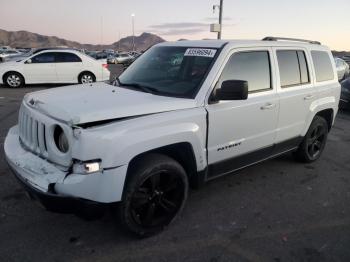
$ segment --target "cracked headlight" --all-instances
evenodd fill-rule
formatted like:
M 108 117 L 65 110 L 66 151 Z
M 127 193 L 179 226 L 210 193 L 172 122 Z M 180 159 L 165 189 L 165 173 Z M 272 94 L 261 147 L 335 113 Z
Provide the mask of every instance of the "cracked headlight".
M 68 139 L 62 128 L 58 125 L 57 125 L 54 130 L 54 138 L 55 144 L 58 150 L 63 153 L 67 153 L 69 149 L 69 144 Z

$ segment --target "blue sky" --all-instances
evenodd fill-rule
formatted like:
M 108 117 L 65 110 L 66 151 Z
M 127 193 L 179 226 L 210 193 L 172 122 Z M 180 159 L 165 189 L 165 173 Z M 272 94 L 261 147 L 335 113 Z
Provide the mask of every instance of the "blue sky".
M 80 42 L 96 44 L 101 42 L 107 44 L 117 41 L 119 36 L 124 37 L 131 34 L 131 14 L 135 13 L 135 28 L 136 34 L 147 32 L 155 33 L 167 40 L 176 40 L 182 38 L 191 39 L 216 38 L 215 34 L 209 32 L 209 24 L 217 20 L 218 13 L 213 14 L 212 6 L 219 3 L 220 0 L 81 0 L 1 0 L 0 28 L 7 30 L 26 30 L 47 35 L 53 35 Z M 259 39 L 268 35 L 306 38 L 320 41 L 333 49 L 342 50 L 350 50 L 350 0 L 294 0 L 290 1 L 276 0 L 224 0 L 224 18 L 223 38 L 231 39 L 235 38 L 252 39 Z

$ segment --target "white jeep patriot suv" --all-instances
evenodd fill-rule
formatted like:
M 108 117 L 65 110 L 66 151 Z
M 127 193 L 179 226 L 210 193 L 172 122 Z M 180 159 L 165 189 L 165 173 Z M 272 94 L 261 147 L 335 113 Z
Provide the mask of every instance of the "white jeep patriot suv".
M 340 92 L 334 61 L 329 49 L 317 42 L 303 40 L 268 37 L 261 41 L 223 40 L 184 41 L 161 43 L 151 48 L 138 59 L 112 84 L 102 83 L 86 84 L 36 92 L 25 96 L 20 108 L 18 124 L 10 129 L 4 144 L 5 154 L 10 167 L 32 197 L 39 201 L 49 210 L 63 212 L 75 212 L 89 206 L 112 206 L 124 228 L 141 236 L 148 236 L 158 232 L 174 220 L 184 206 L 190 185 L 197 187 L 204 182 L 287 152 L 293 152 L 298 161 L 311 162 L 319 158 L 325 146 L 327 135 L 332 126 L 338 107 Z

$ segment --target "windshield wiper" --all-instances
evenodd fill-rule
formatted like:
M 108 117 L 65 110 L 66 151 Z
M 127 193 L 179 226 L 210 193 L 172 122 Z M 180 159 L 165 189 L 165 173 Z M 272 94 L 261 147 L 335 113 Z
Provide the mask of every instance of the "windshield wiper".
M 138 89 L 139 89 L 144 92 L 153 94 L 157 94 L 162 93 L 159 90 L 153 87 L 151 87 L 143 85 L 136 83 L 121 83 L 118 78 L 117 80 L 120 85 L 118 86 L 125 87 L 132 87 Z

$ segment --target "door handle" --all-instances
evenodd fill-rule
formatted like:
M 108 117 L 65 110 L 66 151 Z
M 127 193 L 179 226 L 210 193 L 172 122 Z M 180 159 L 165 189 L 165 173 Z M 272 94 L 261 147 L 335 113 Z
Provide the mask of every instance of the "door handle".
M 269 103 L 265 104 L 266 105 L 260 107 L 261 110 L 273 109 L 276 105 L 272 103 Z
M 308 95 L 304 97 L 304 100 L 309 100 L 315 97 L 313 96 L 315 95 Z

